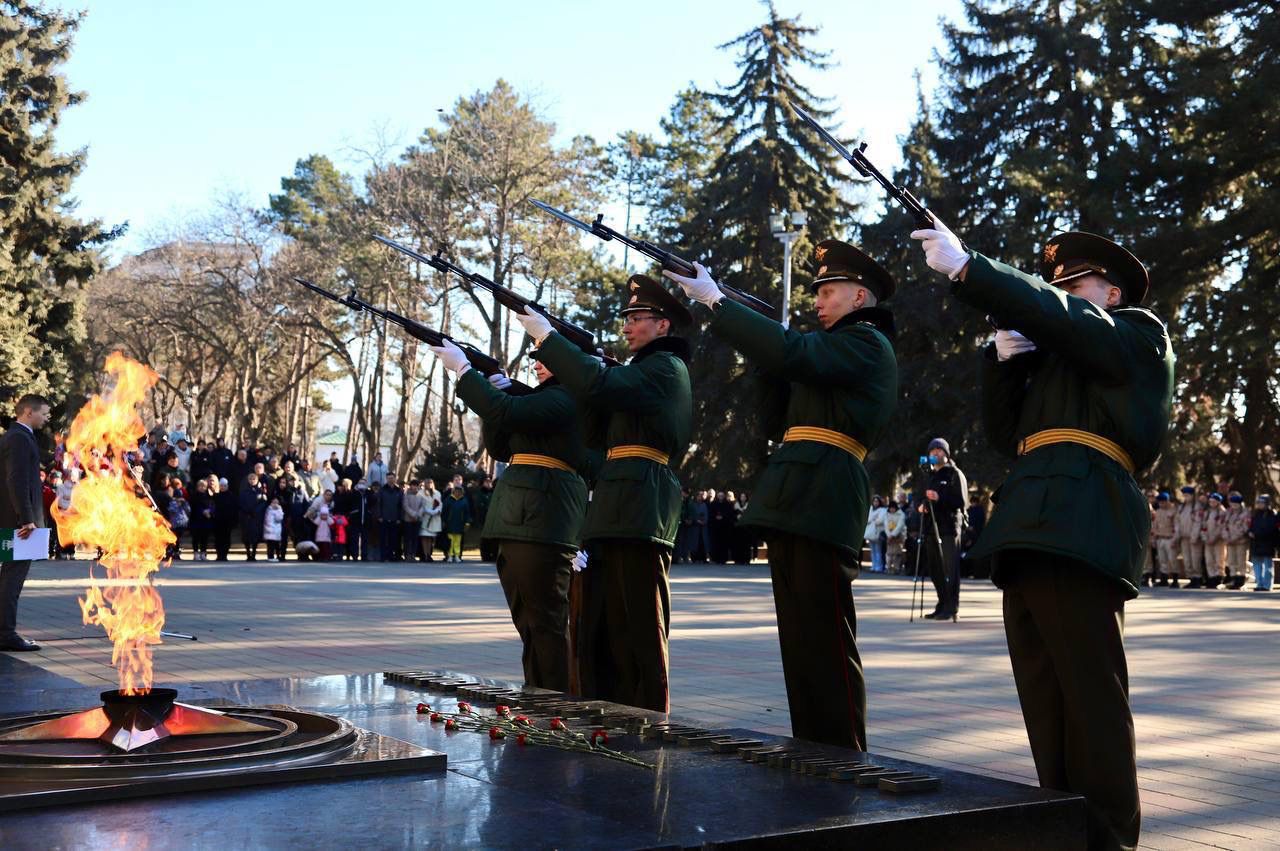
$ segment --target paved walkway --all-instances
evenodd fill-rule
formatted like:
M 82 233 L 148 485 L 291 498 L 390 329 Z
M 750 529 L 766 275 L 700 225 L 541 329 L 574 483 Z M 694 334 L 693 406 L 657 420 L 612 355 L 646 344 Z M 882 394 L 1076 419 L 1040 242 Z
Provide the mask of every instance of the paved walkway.
M 168 616 L 167 629 L 198 635 L 198 641 L 169 640 L 155 651 L 156 681 L 166 683 L 445 667 L 481 675 L 520 680 L 519 650 L 491 564 L 268 564 L 179 562 L 159 579 Z M 1132 694 L 1136 716 L 1146 849 L 1280 847 L 1280 692 L 1280 594 L 1157 590 L 1129 605 L 1126 623 Z M 898 577 L 867 576 L 855 583 L 860 645 L 868 681 L 870 746 L 876 752 L 1032 783 L 1035 778 L 1005 650 L 997 591 L 985 582 L 966 582 L 959 624 L 907 623 L 912 584 Z M 672 687 L 673 711 L 711 723 L 790 733 L 767 567 L 678 566 L 673 572 Z M 81 626 L 77 602 L 89 561 L 37 563 L 21 600 L 20 625 L 44 650 L 20 658 L 87 685 L 115 686 L 109 645 L 98 628 Z

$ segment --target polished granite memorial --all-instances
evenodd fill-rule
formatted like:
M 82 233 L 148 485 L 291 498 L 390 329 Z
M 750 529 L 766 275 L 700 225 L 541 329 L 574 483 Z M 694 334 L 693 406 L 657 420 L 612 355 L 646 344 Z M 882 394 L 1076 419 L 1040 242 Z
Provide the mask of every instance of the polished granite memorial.
M 692 720 L 590 701 L 573 704 L 549 693 L 525 692 L 511 685 L 457 674 L 449 689 L 413 683 L 415 676 L 362 674 L 177 686 L 180 700 L 195 705 L 256 707 L 284 705 L 337 718 L 382 736 L 447 756 L 447 771 L 400 773 L 354 779 L 329 778 L 209 791 L 158 790 L 151 797 L 13 811 L 0 818 L 0 846 L 6 849 L 119 845 L 152 849 L 216 847 L 341 847 L 632 848 L 736 845 L 810 847 L 1013 848 L 1062 849 L 1083 847 L 1084 799 L 995 779 L 743 730 L 704 731 Z M 610 746 L 642 759 L 652 767 L 638 767 L 590 754 L 499 740 L 471 731 L 447 731 L 417 707 L 456 712 L 460 682 L 480 713 L 492 712 L 494 703 L 476 695 L 499 690 L 526 696 L 533 718 L 553 711 L 581 729 L 610 726 Z M 0 714 L 7 718 L 82 709 L 97 702 L 98 691 L 14 668 L 21 663 L 0 664 L 0 677 L 15 669 L 14 687 L 0 694 Z M 874 767 L 895 777 L 932 778 L 919 790 L 885 791 L 885 783 L 856 776 Z M 749 763 L 740 747 L 763 756 Z M 0 775 L 0 797 L 7 782 L 21 781 Z

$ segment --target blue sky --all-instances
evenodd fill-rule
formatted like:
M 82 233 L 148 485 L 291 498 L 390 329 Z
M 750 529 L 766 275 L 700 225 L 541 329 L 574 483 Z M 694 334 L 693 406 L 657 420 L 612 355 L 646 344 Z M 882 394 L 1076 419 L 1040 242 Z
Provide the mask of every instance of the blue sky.
M 302 156 L 323 152 L 354 172 L 379 136 L 406 145 L 459 98 L 505 77 L 555 121 L 562 138 L 585 132 L 604 142 L 624 130 L 655 131 L 677 91 L 691 82 L 706 89 L 735 80 L 734 54 L 715 48 L 765 19 L 765 8 L 747 0 L 704 2 L 414 2 L 395 0 L 366 4 L 328 2 L 91 0 L 67 72 L 72 86 L 88 92 L 88 102 L 67 112 L 57 138 L 62 149 L 89 146 L 89 165 L 74 187 L 82 215 L 114 223 L 130 221 L 130 233 L 111 251 L 115 256 L 144 248 L 149 233 L 208 208 L 219 193 L 238 192 L 260 205 Z M 936 78 L 930 59 L 941 43 L 939 18 L 960 19 L 960 0 L 918 0 L 906 3 L 777 0 L 780 11 L 822 28 L 813 46 L 830 51 L 835 68 L 802 77 L 817 93 L 834 97 L 847 133 L 864 132 L 869 156 L 886 170 L 897 161 L 897 141 L 916 111 L 914 71 L 922 71 L 927 92 Z

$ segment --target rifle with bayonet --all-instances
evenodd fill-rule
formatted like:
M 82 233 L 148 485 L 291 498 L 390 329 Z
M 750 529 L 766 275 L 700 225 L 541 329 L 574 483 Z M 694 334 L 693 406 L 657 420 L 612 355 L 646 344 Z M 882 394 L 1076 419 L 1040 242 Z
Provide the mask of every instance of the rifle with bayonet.
M 799 118 L 813 129 L 846 160 L 860 175 L 873 179 L 884 189 L 886 193 L 911 214 L 917 227 L 932 229 L 934 225 L 934 219 L 930 211 L 907 189 L 897 186 L 875 167 L 863 153 L 867 147 L 867 142 L 861 142 L 855 150 L 851 150 L 837 139 L 801 108 L 791 104 L 791 108 Z
M 520 295 L 510 288 L 500 285 L 476 273 L 469 273 L 442 256 L 438 250 L 435 255 L 428 256 L 390 239 L 374 234 L 375 240 L 437 270 L 443 274 L 453 274 L 461 280 L 486 290 L 494 295 L 499 304 L 516 313 L 523 313 L 526 307 L 546 318 L 555 330 L 580 349 L 590 355 L 603 357 L 602 350 L 591 333 L 581 327 L 553 315 L 545 308 L 532 300 Z M 612 358 L 604 357 L 605 364 L 617 364 Z
M 531 199 L 531 203 L 547 213 L 605 241 L 616 240 L 643 255 L 655 260 L 665 269 L 686 277 L 697 277 L 697 272 L 692 263 L 647 241 L 634 239 L 604 224 L 602 213 L 590 225 L 566 213 L 540 201 Z M 719 287 L 726 297 L 771 318 L 776 313 L 770 304 L 735 287 L 720 283 Z
M 354 290 L 344 297 L 340 296 L 302 278 L 294 276 L 294 281 L 327 298 L 354 310 L 366 312 L 399 326 L 412 337 L 428 345 L 439 346 L 448 341 L 463 351 L 469 363 L 486 377 L 504 372 L 501 363 L 469 343 L 461 342 L 429 327 L 389 310 L 379 308 L 358 297 Z M 534 388 L 512 379 L 511 384 L 504 389 L 509 395 L 522 396 L 531 393 Z

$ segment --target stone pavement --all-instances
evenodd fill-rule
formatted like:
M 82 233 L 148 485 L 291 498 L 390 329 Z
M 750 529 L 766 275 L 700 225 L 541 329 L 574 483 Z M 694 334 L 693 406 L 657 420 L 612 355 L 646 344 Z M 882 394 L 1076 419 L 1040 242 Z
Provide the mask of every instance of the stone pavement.
M 197 635 L 199 641 L 167 640 L 155 655 L 157 684 L 442 667 L 519 681 L 519 645 L 491 564 L 215 563 L 183 561 L 163 571 L 159 580 L 171 630 Z M 1155 849 L 1280 847 L 1280 680 L 1280 594 L 1156 590 L 1128 605 L 1127 637 L 1144 815 L 1142 847 Z M 1036 782 L 1004 645 L 998 592 L 986 582 L 965 582 L 960 623 L 907 622 L 913 586 L 904 578 L 866 575 L 855 584 L 861 650 L 868 680 L 870 746 L 874 752 L 1032 783 Z M 672 711 L 713 724 L 790 733 L 767 566 L 679 566 L 673 570 Z M 82 627 L 77 602 L 90 562 L 35 564 L 21 601 L 20 628 L 45 647 L 40 653 L 11 655 L 87 685 L 116 686 L 110 646 L 98 627 Z

